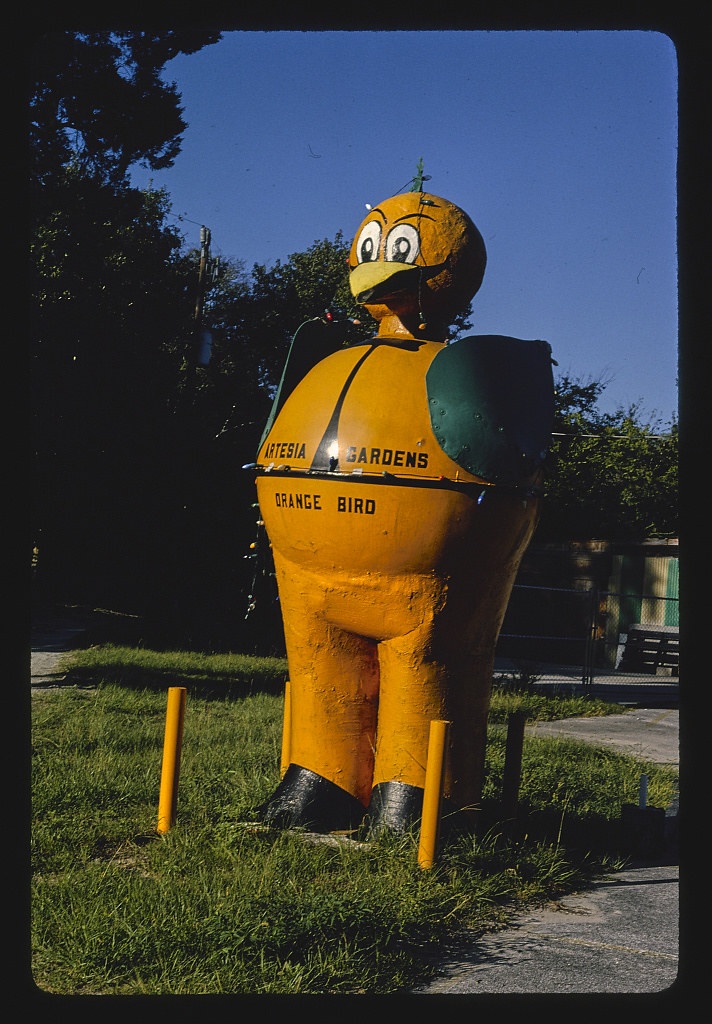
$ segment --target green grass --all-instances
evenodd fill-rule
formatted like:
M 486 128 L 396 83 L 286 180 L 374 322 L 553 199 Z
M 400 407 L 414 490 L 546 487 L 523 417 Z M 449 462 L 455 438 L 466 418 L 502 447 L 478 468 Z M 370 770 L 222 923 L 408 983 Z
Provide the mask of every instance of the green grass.
M 102 644 L 71 653 L 66 662 L 69 667 L 68 680 L 79 685 L 93 685 L 107 681 L 123 687 L 156 688 L 164 690 L 169 686 L 184 686 L 205 696 L 243 696 L 256 690 L 281 694 L 287 677 L 287 659 L 236 654 L 209 654 L 187 651 L 161 651 L 111 644 Z
M 271 832 L 258 825 L 254 808 L 272 792 L 278 780 L 285 661 L 229 655 L 202 655 L 105 646 L 73 654 L 70 669 L 75 686 L 33 694 L 32 956 L 34 981 L 42 990 L 63 994 L 381 994 L 407 991 L 434 974 L 434 955 L 466 929 L 472 937 L 502 924 L 513 909 L 558 897 L 623 862 L 618 825 L 621 803 L 636 802 L 640 773 L 649 773 L 649 803 L 664 807 L 674 795 L 675 771 L 571 741 L 526 738 L 523 757 L 519 828 L 513 833 L 498 821 L 508 713 L 522 708 L 532 720 L 620 710 L 577 698 L 548 699 L 494 689 L 481 829 L 476 836 L 454 838 L 440 852 L 434 869 L 424 871 L 417 866 L 417 834 L 383 836 L 367 844 L 314 844 L 296 832 Z M 159 839 L 156 827 L 167 686 L 188 685 L 176 825 Z

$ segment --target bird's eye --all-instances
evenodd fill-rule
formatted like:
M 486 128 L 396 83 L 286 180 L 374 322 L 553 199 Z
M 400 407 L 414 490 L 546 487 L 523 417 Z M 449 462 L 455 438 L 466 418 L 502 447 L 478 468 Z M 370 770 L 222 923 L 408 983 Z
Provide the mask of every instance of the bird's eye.
M 363 228 L 358 238 L 356 248 L 356 255 L 359 263 L 371 262 L 378 259 L 378 255 L 381 236 L 381 228 L 378 221 L 370 221 Z
M 398 224 L 390 231 L 386 240 L 386 259 L 393 263 L 415 263 L 415 258 L 420 251 L 420 236 L 417 229 L 411 224 Z

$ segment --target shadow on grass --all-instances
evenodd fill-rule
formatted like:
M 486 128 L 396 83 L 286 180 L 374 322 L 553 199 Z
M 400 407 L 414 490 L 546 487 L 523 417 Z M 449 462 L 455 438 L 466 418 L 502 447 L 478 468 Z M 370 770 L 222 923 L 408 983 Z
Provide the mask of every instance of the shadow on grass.
M 497 800 L 484 801 L 478 830 L 480 835 L 489 832 L 499 836 L 499 844 L 495 844 L 495 851 L 506 858 L 509 845 L 538 843 L 558 847 L 573 864 L 594 866 L 607 862 L 626 862 L 632 859 L 649 863 L 677 863 L 679 858 L 678 841 L 675 816 L 667 817 L 660 810 L 661 820 L 654 823 L 660 827 L 645 829 L 631 829 L 623 814 L 609 816 L 591 811 L 579 812 L 570 808 L 563 814 L 561 807 L 532 807 L 524 800 L 518 808 L 516 818 L 503 821 L 501 803 Z
M 113 662 L 107 659 L 99 665 L 76 665 L 69 668 L 63 684 L 86 688 L 104 685 L 113 685 L 135 690 L 148 690 L 164 692 L 170 687 L 185 687 L 189 695 L 208 700 L 238 700 L 258 693 L 279 696 L 283 695 L 287 675 L 286 670 L 275 667 L 272 671 L 262 668 L 256 672 L 211 669 L 207 671 L 199 667 L 172 665 L 154 668 L 142 666 L 133 666 L 118 658 Z

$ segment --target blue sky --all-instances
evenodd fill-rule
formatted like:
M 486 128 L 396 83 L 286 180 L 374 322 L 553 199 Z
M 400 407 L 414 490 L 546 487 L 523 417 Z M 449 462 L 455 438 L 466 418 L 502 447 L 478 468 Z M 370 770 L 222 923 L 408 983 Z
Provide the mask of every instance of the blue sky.
M 488 263 L 482 287 L 473 300 L 472 333 L 497 333 L 548 340 L 561 373 L 608 382 L 598 407 L 607 412 L 636 403 L 644 420 L 668 423 L 677 410 L 677 254 L 676 250 L 677 60 L 672 39 L 653 31 L 461 31 L 230 31 L 216 44 L 167 64 L 164 78 L 177 83 L 187 125 L 181 153 L 172 168 L 160 173 L 136 172 L 134 183 L 166 188 L 188 246 L 198 247 L 200 224 L 210 227 L 213 255 L 269 265 L 340 231 L 350 240 L 366 213 L 366 207 L 407 188 L 422 156 L 429 190 L 460 205 L 474 219 L 487 245 Z

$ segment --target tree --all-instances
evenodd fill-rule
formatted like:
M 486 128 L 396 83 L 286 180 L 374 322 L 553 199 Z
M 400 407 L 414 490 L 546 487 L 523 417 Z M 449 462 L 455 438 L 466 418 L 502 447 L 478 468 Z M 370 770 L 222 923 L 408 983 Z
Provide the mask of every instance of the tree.
M 375 321 L 356 304 L 348 289 L 348 272 L 346 262 L 349 249 L 341 232 L 337 232 L 333 241 L 326 239 L 314 242 L 306 251 L 289 255 L 285 263 L 278 259 L 270 270 L 260 263 L 252 267 L 249 303 L 243 324 L 245 343 L 256 347 L 259 382 L 271 395 L 279 381 L 292 337 L 302 323 L 331 311 L 340 319 L 354 318 L 363 320 L 351 337 L 367 336 L 375 331 Z
M 127 171 L 137 161 L 155 168 L 169 165 L 179 150 L 183 122 L 176 88 L 160 81 L 162 65 L 179 52 L 190 53 L 220 38 L 218 33 L 144 32 L 84 33 L 60 32 L 42 37 L 34 53 L 29 105 L 30 201 L 30 351 L 35 459 L 32 541 L 39 548 L 38 573 L 51 594 L 78 600 L 117 600 L 131 588 L 150 545 L 150 527 L 162 520 L 147 482 L 175 433 L 170 394 L 178 385 L 190 339 L 194 284 L 178 233 L 165 225 L 168 206 L 165 193 L 136 191 L 128 184 Z
M 171 166 L 180 151 L 180 138 L 187 125 L 183 121 L 176 84 L 163 82 L 159 75 L 167 62 L 180 53 L 189 54 L 218 41 L 221 33 L 172 30 L 156 33 L 140 31 L 88 32 L 53 32 L 40 37 L 32 55 L 29 136 L 33 182 L 44 189 L 58 182 L 62 171 L 71 168 L 81 175 L 115 187 L 125 186 L 129 166 L 137 162 L 155 170 Z
M 175 435 L 174 396 L 184 359 L 179 340 L 187 348 L 192 314 L 190 267 L 180 250 L 179 236 L 163 226 L 164 199 L 157 194 L 127 193 L 121 203 L 111 203 L 109 219 L 105 187 L 67 182 L 65 205 L 38 230 L 33 246 L 36 269 L 31 324 L 31 344 L 35 465 L 34 540 L 39 542 L 43 581 L 50 578 L 79 599 L 118 600 L 119 577 L 129 578 L 145 555 L 139 521 L 146 527 L 160 517 L 150 507 L 154 491 L 145 485 L 163 461 L 162 451 Z
M 606 385 L 600 381 L 586 382 L 563 375 L 556 382 L 555 419 L 542 514 L 536 537 L 538 541 L 578 539 L 639 540 L 654 536 L 676 536 L 678 529 L 678 427 L 674 420 L 666 429 L 657 421 L 643 422 L 637 405 L 604 415 L 595 406 Z

